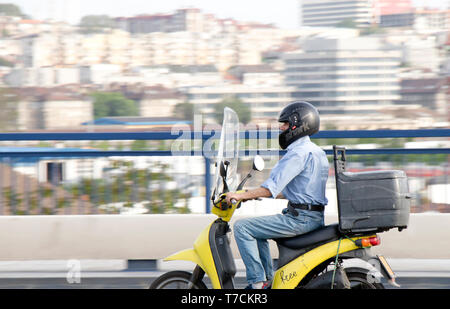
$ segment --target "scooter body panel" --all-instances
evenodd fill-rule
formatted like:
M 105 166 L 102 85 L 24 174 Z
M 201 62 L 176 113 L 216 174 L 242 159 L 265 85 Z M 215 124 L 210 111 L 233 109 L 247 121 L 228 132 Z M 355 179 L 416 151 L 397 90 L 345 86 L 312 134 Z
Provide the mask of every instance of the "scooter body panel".
M 337 255 L 339 246 L 339 254 L 361 248 L 353 242 L 359 238 L 352 238 L 352 240 L 347 239 L 337 240 L 322 245 L 307 252 L 283 266 L 277 270 L 273 278 L 272 289 L 292 289 L 296 288 L 303 278 L 316 267 L 323 262 Z
M 214 223 L 213 221 L 208 227 L 203 230 L 197 238 L 194 243 L 194 248 L 180 251 L 164 259 L 164 261 L 182 260 L 186 261 L 190 261 L 200 266 L 210 279 L 214 289 L 221 289 L 221 286 L 214 260 L 211 250 L 209 239 L 211 227 Z

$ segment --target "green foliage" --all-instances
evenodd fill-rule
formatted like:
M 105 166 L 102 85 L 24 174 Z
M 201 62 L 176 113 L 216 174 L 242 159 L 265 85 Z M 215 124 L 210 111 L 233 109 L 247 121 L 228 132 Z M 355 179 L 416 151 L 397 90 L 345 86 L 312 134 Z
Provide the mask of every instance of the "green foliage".
M 97 118 L 119 116 L 137 116 L 139 113 L 138 107 L 136 102 L 132 100 L 125 98 L 122 93 L 106 92 L 96 92 L 90 95 L 94 98 L 94 117 Z
M 377 26 L 372 26 L 367 28 L 361 29 L 360 34 L 360 35 L 365 36 L 363 35 L 380 34 L 386 33 L 386 30 Z
M 341 28 L 357 28 L 357 26 L 354 20 L 352 19 L 345 19 L 340 22 L 336 24 L 336 27 Z
M 184 102 L 185 103 L 180 103 L 175 106 L 173 114 L 174 117 L 179 118 L 186 120 L 193 120 L 194 116 L 194 106 L 192 103 Z
M 104 31 L 106 29 L 114 28 L 115 27 L 115 23 L 113 19 L 106 15 L 87 15 L 82 18 L 80 24 L 80 32 L 87 34 L 92 33 L 100 33 Z
M 14 64 L 11 62 L 1 57 L 0 58 L 0 68 L 1 66 L 10 67 L 14 67 Z
M 215 105 L 215 117 L 218 123 L 223 123 L 223 112 L 225 107 L 228 107 L 234 110 L 238 115 L 239 119 L 241 123 L 246 124 L 250 122 L 251 118 L 251 110 L 249 106 L 237 97 L 229 97 L 224 99 L 219 103 Z
M 144 151 L 148 149 L 147 142 L 146 140 L 137 140 L 132 143 L 131 148 L 132 151 Z
M 15 16 L 22 17 L 26 16 L 21 12 L 21 9 L 16 5 L 9 3 L 0 3 L 0 15 L 11 16 Z

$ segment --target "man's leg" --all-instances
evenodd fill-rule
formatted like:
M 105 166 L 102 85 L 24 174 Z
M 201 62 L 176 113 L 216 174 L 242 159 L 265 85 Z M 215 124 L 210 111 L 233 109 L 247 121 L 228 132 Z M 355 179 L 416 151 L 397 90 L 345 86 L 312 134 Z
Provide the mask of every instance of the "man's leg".
M 257 243 L 259 252 L 259 257 L 260 255 L 261 262 L 265 271 L 266 276 L 266 280 L 271 281 L 273 277 L 273 267 L 272 258 L 270 254 L 270 250 L 268 241 L 265 239 L 257 239 Z
M 248 283 L 251 284 L 267 280 L 265 279 L 265 271 L 261 261 L 257 242 L 253 232 L 254 228 L 251 223 L 249 219 L 242 219 L 237 221 L 234 225 L 234 236 L 242 259 L 246 268 L 246 278 Z
M 290 219 L 283 215 L 275 215 L 271 216 L 267 216 L 242 219 L 237 221 L 234 225 L 234 234 L 237 245 L 247 271 L 247 280 L 250 284 L 267 280 L 265 276 L 272 278 L 273 268 L 267 239 L 293 236 L 298 233 L 294 225 L 287 223 Z
M 247 280 L 250 284 L 257 282 L 266 281 L 266 274 L 268 279 L 272 279 L 273 268 L 267 239 L 289 237 L 305 233 L 315 229 L 323 225 L 323 213 L 312 213 L 304 211 L 299 211 L 299 216 L 293 216 L 290 214 L 266 216 L 249 218 L 238 220 L 234 225 L 234 234 L 237 245 L 247 271 Z

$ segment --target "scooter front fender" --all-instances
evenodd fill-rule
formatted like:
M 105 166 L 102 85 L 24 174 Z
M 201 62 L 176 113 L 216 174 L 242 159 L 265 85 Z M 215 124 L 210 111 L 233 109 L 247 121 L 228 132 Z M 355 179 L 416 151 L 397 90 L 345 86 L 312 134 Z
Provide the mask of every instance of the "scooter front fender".
M 194 248 L 180 251 L 164 259 L 164 261 L 170 261 L 179 260 L 190 261 L 200 266 L 210 279 L 214 289 L 220 289 L 222 288 L 215 265 L 215 262 L 211 252 L 209 241 L 209 233 L 211 225 L 201 233 L 197 239 L 194 244 Z
M 162 261 L 173 261 L 177 260 L 190 261 L 196 264 L 202 268 L 204 272 L 208 275 L 211 281 L 212 285 L 214 289 L 221 289 L 221 286 L 213 260 L 212 259 L 209 261 L 209 265 L 205 265 L 200 257 L 194 249 L 186 249 L 188 250 L 183 250 L 176 253 L 167 257 Z

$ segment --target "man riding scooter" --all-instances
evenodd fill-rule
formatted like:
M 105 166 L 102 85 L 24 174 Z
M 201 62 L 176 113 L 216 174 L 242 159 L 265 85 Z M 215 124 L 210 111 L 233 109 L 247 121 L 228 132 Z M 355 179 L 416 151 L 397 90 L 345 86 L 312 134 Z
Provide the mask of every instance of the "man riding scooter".
M 248 200 L 265 197 L 284 198 L 289 201 L 288 206 L 282 214 L 242 219 L 234 223 L 234 235 L 241 256 L 246 267 L 247 289 L 258 289 L 267 288 L 273 278 L 273 266 L 267 239 L 288 237 L 303 234 L 324 226 L 324 208 L 328 201 L 325 195 L 325 189 L 328 176 L 329 164 L 325 152 L 308 138 L 319 131 L 320 119 L 317 109 L 311 103 L 296 101 L 286 106 L 281 112 L 279 117 L 280 127 L 279 143 L 281 148 L 288 151 L 272 170 L 269 178 L 258 188 L 239 193 L 232 192 L 226 193 L 226 200 L 229 205 L 232 200 Z

